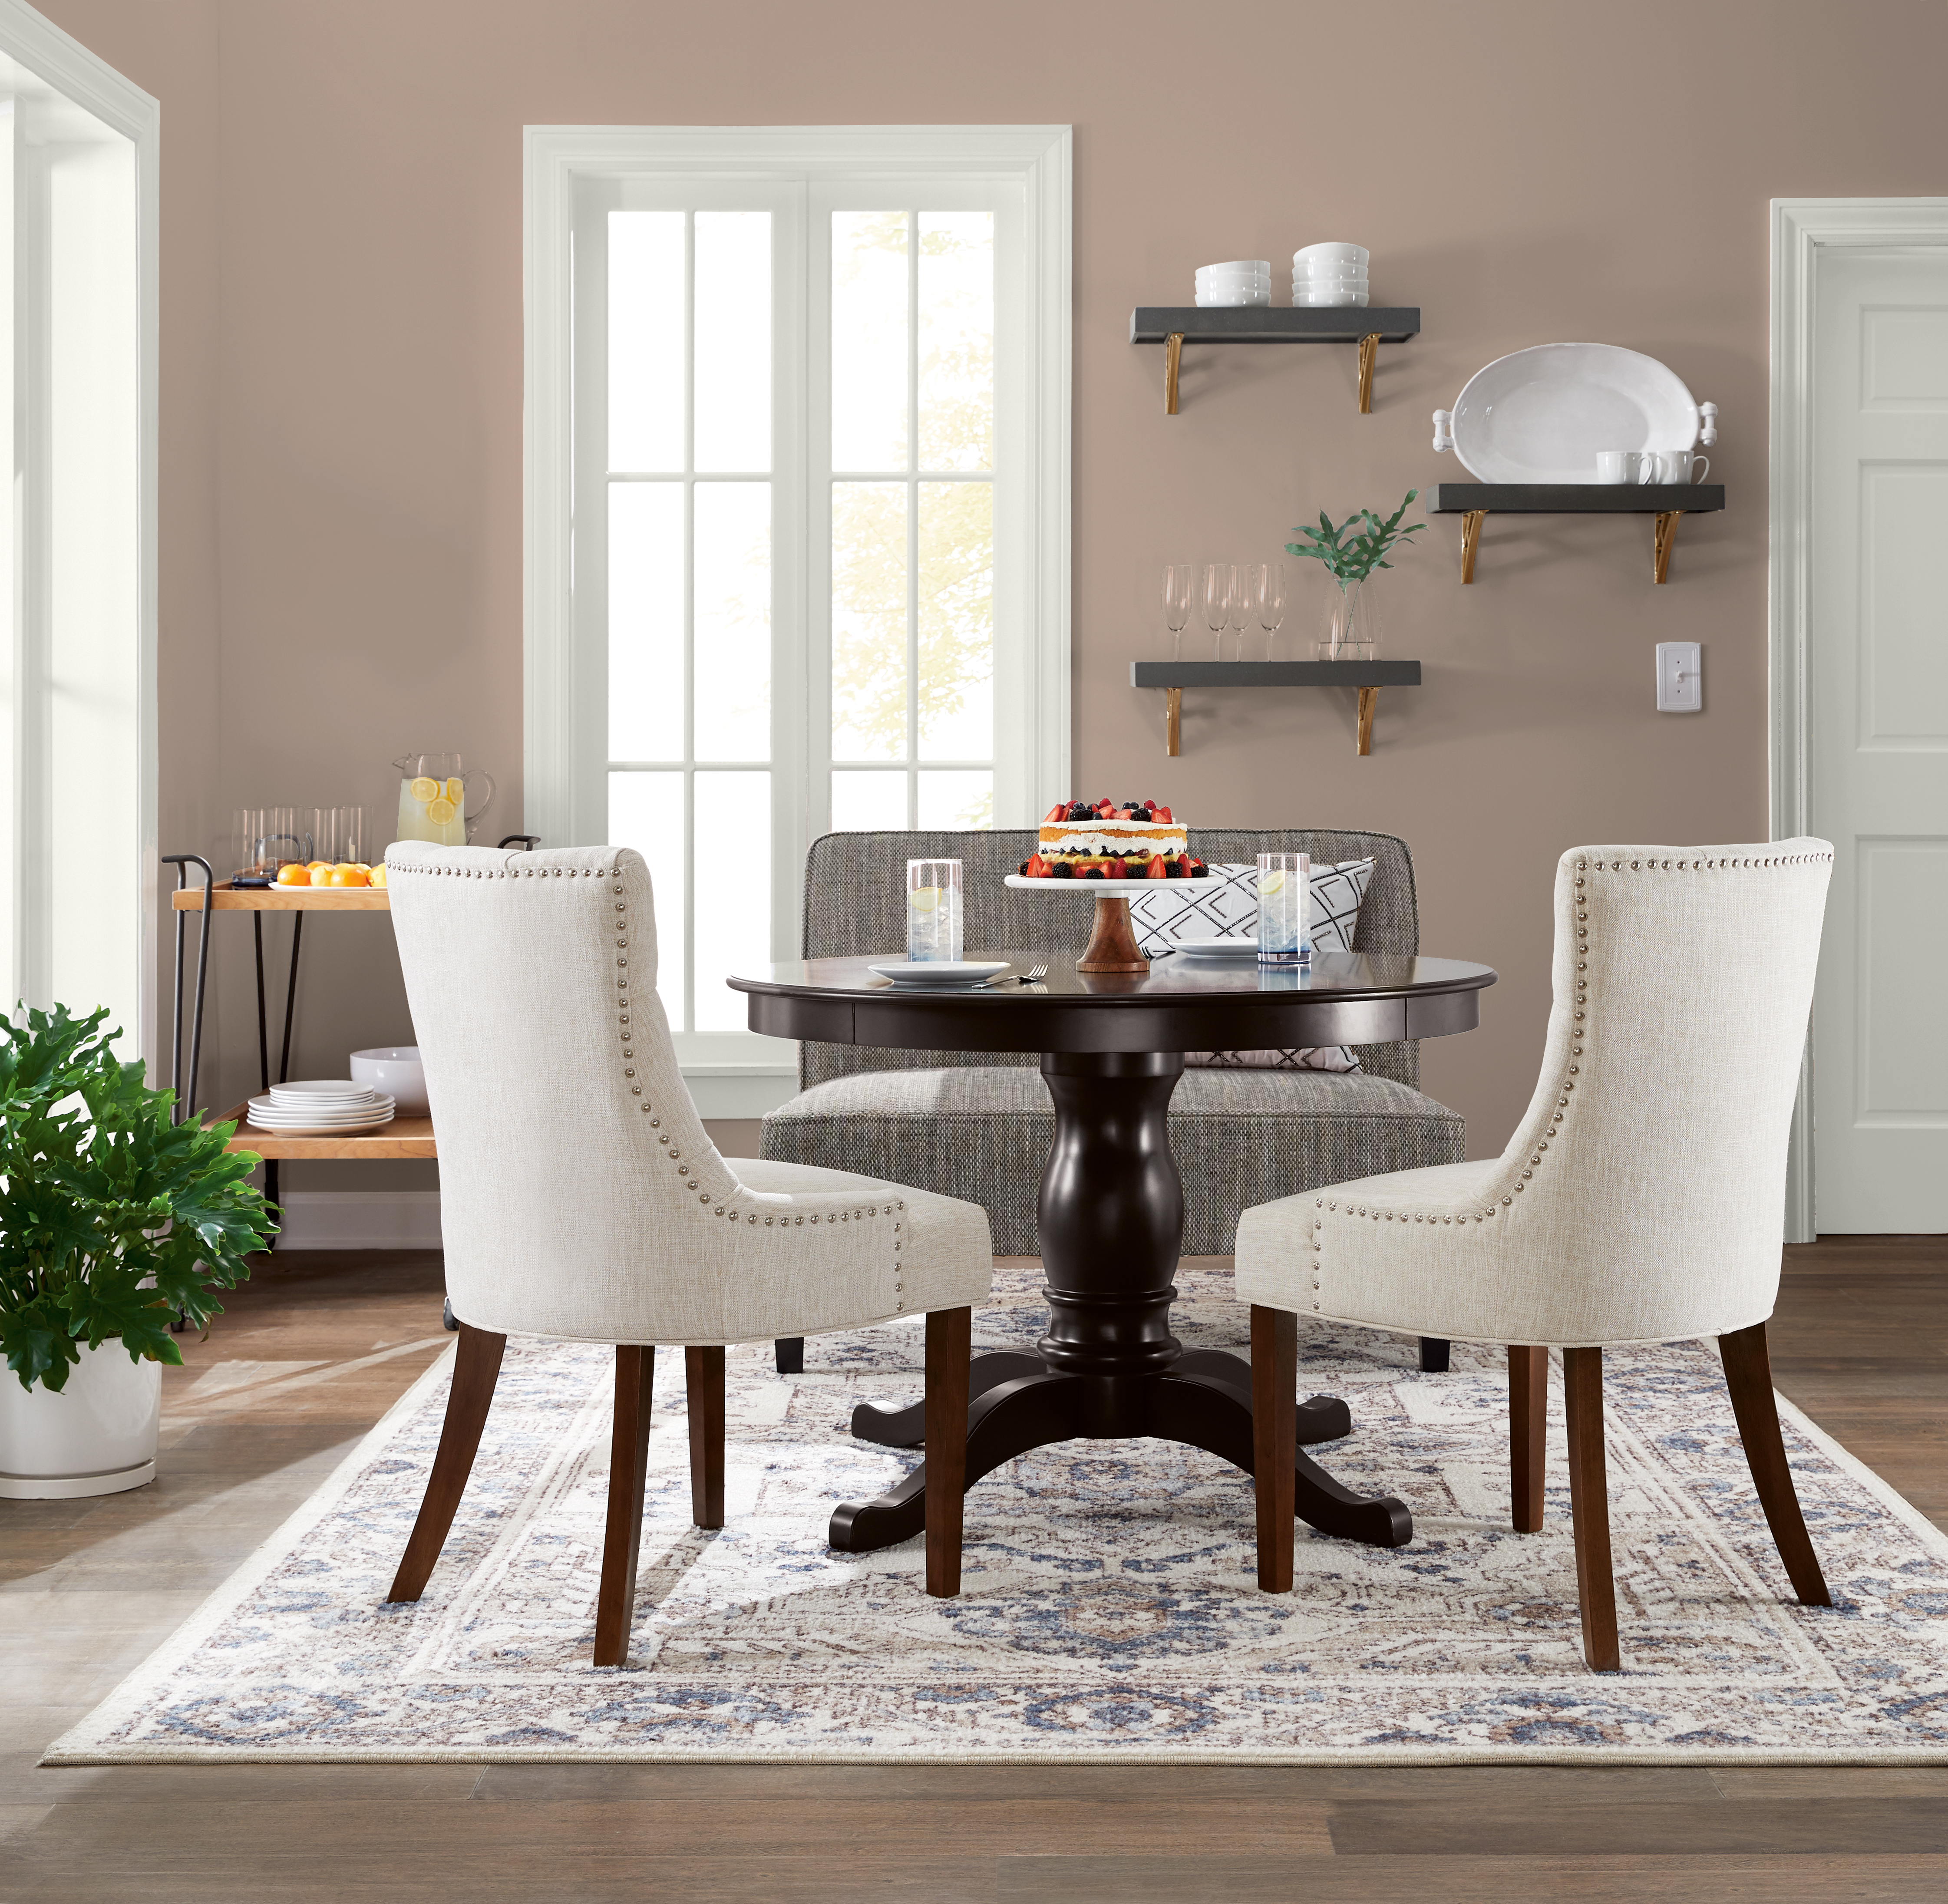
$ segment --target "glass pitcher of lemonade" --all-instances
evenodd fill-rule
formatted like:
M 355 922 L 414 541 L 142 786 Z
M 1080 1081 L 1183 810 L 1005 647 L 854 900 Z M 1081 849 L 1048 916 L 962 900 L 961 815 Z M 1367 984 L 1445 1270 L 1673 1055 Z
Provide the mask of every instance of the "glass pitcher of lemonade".
M 464 845 L 495 795 L 495 782 L 482 769 L 464 770 L 459 753 L 424 753 L 400 756 L 392 763 L 402 774 L 395 839 L 422 840 L 443 845 Z M 468 805 L 478 795 L 478 805 Z

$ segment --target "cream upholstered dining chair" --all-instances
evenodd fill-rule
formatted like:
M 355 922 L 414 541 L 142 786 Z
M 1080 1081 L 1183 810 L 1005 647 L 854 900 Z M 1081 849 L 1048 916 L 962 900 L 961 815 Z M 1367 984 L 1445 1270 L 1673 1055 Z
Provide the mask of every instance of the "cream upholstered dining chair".
M 1260 1586 L 1289 1591 L 1292 1579 L 1292 1425 L 1298 1316 L 1316 1316 L 1398 1332 L 1509 1345 L 1513 1525 L 1528 1533 L 1542 1526 L 1548 1344 L 1562 1348 L 1573 1526 L 1585 1658 L 1599 1672 L 1619 1667 L 1602 1437 L 1602 1347 L 1715 1335 L 1756 1489 L 1794 1591 L 1804 1605 L 1831 1605 L 1783 1453 L 1765 1339 L 1780 1276 L 1788 1135 L 1811 1001 L 1832 851 L 1825 841 L 1798 839 L 1758 845 L 1580 847 L 1563 855 L 1556 876 L 1553 998 L 1540 1078 L 1530 1108 L 1500 1158 L 1363 1179 L 1256 1207 L 1240 1220 L 1236 1254 L 1236 1294 L 1252 1305 Z
M 470 1475 L 509 1332 L 618 1344 L 606 1525 L 596 1623 L 595 1663 L 619 1665 L 628 1654 L 646 1475 L 655 1343 L 685 1345 L 693 1517 L 699 1527 L 724 1523 L 724 1344 L 843 1328 L 925 1313 L 926 1435 L 949 1459 L 928 1463 L 926 1591 L 943 1598 L 958 1592 L 961 1509 L 958 1450 L 966 1415 L 971 1310 L 992 1282 L 988 1223 L 979 1206 L 842 1171 L 720 1156 L 687 1096 L 656 988 L 657 950 L 650 879 L 638 853 L 610 846 L 523 853 L 400 842 L 386 855 L 392 914 L 439 1146 L 446 1284 L 461 1337 L 442 1434 L 421 1508 L 389 1599 L 417 1600 L 436 1562 Z

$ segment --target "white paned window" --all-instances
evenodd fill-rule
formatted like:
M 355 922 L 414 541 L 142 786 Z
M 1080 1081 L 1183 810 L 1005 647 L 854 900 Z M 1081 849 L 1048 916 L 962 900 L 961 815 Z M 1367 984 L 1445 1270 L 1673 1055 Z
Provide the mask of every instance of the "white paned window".
M 583 133 L 530 129 L 530 593 L 528 824 L 550 844 L 614 842 L 643 851 L 655 882 L 661 997 L 692 1086 L 706 1115 L 753 1115 L 789 1095 L 790 1048 L 751 1033 L 726 975 L 796 955 L 804 851 L 824 831 L 1027 825 L 1066 783 L 1066 141 L 1060 134 L 991 135 L 1003 148 L 944 165 L 935 134 Z

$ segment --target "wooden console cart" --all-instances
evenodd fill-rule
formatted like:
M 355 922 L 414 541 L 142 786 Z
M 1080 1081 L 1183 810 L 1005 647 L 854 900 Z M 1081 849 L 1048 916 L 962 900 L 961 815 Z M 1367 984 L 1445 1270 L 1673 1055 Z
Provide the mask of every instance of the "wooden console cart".
M 256 999 L 261 1088 L 267 1091 L 272 1083 L 267 1029 L 262 916 L 267 913 L 296 913 L 277 1080 L 282 1083 L 287 1075 L 299 960 L 305 916 L 310 913 L 389 911 L 389 895 L 386 889 L 297 887 L 237 888 L 216 881 L 207 862 L 192 855 L 176 855 L 164 861 L 177 865 L 178 885 L 172 898 L 177 919 L 171 1084 L 178 1091 L 178 1121 L 194 1108 L 198 1083 L 209 913 L 251 914 L 256 957 Z M 248 1099 L 205 1121 L 236 1122 L 237 1127 L 227 1149 L 255 1152 L 265 1159 L 267 1199 L 278 1202 L 278 1164 L 283 1159 L 393 1159 L 436 1158 L 438 1149 L 429 1118 L 396 1116 L 381 1130 L 366 1136 L 292 1137 L 260 1130 L 248 1123 Z M 186 914 L 200 913 L 188 1090 L 180 1089 Z M 203 885 L 190 885 L 187 876 L 191 864 L 202 869 Z

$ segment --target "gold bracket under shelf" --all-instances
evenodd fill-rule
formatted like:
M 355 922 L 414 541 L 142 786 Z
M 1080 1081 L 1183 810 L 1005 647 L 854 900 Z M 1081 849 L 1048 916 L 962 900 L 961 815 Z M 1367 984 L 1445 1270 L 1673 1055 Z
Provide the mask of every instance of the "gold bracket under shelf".
M 1179 374 L 1184 333 L 1172 332 L 1166 337 L 1165 382 L 1165 407 L 1167 415 L 1178 414 Z
M 1488 511 L 1485 510 L 1470 510 L 1463 513 L 1461 551 L 1461 580 L 1465 585 L 1473 581 L 1475 557 L 1482 524 Z
M 1373 724 L 1379 690 L 1377 687 L 1361 687 L 1357 690 L 1358 700 L 1357 753 L 1362 756 L 1370 755 Z
M 1379 337 L 1377 333 L 1369 333 L 1361 336 L 1358 346 L 1358 409 L 1360 414 L 1370 414 L 1373 382 Z
M 1684 510 L 1659 511 L 1655 516 L 1654 537 L 1654 581 L 1661 585 L 1667 581 L 1670 559 L 1679 521 Z
M 1167 689 L 1166 726 L 1167 755 L 1174 758 L 1180 755 L 1180 736 L 1182 687 L 1174 687 Z

